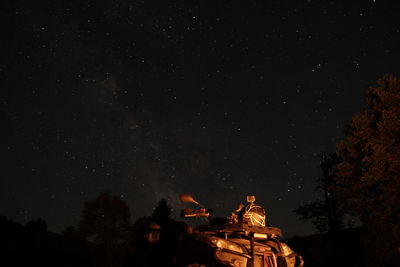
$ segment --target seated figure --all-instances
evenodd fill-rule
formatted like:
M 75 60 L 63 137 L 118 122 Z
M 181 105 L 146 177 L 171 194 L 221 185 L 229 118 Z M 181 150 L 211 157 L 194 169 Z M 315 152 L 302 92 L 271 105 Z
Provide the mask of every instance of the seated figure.
M 256 204 L 255 203 L 255 196 L 247 196 L 247 205 L 239 204 L 237 209 L 228 217 L 231 223 L 243 223 L 252 226 L 265 227 L 266 225 L 266 213 L 264 209 L 260 206 Z

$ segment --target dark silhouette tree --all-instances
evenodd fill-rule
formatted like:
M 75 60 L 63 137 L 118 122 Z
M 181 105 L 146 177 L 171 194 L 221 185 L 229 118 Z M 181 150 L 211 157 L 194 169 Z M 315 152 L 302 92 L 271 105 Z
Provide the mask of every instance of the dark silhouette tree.
M 379 244 L 380 252 L 387 254 L 382 258 L 392 258 L 397 257 L 397 264 L 400 253 L 400 143 L 400 80 L 390 75 L 386 75 L 378 81 L 378 86 L 369 88 L 366 95 L 367 103 L 367 109 L 354 115 L 345 132 L 347 137 L 337 145 L 337 154 L 344 160 L 338 165 L 337 172 L 338 191 L 342 208 L 348 212 L 359 217 L 364 224 L 377 239 L 372 243 Z
M 67 266 L 92 266 L 95 261 L 90 257 L 90 253 L 91 245 L 85 238 L 81 232 L 77 230 L 73 226 L 69 226 L 63 231 L 61 235 L 62 239 L 62 248 L 64 256 L 65 261 Z
M 134 252 L 128 262 L 125 266 L 174 266 L 174 259 L 178 240 L 181 235 L 182 224 L 172 219 L 171 215 L 172 209 L 166 199 L 161 199 L 154 208 L 151 216 L 138 219 L 133 225 L 132 242 Z
M 25 226 L 26 227 L 28 231 L 33 232 L 47 232 L 47 223 L 42 219 L 40 218 L 36 220 L 37 221 L 33 220 L 29 221 Z
M 171 218 L 172 209 L 168 203 L 166 199 L 162 198 L 154 208 L 154 213 L 153 211 L 152 217 L 156 223 L 160 224 L 160 225 L 164 224 L 170 220 Z
M 83 217 L 78 228 L 88 240 L 99 246 L 104 252 L 103 252 L 106 257 L 107 266 L 117 266 L 121 262 L 125 249 L 127 245 L 127 241 L 130 235 L 130 211 L 125 201 L 118 196 L 114 196 L 107 192 L 101 194 L 94 200 L 86 202 L 83 213 Z
M 343 216 L 342 212 L 338 210 L 336 193 L 334 189 L 336 184 L 335 179 L 335 168 L 340 161 L 336 154 L 332 154 L 330 155 L 322 154 L 320 156 L 320 163 L 319 165 L 322 171 L 322 175 L 317 180 L 317 189 L 323 192 L 322 198 L 311 203 L 303 205 L 298 208 L 294 211 L 300 218 L 302 220 L 310 220 L 319 232 L 323 232 L 327 231 L 331 233 L 336 232 L 342 228 L 343 220 Z

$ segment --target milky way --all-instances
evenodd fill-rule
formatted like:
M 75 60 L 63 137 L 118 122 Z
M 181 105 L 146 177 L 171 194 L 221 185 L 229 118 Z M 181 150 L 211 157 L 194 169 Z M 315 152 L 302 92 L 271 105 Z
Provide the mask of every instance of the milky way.
M 177 199 L 180 193 L 192 193 L 202 204 L 214 208 L 218 216 L 224 216 L 249 194 L 255 194 L 259 203 L 266 208 L 270 224 L 282 227 L 288 235 L 312 233 L 312 227 L 299 221 L 292 211 L 300 205 L 321 196 L 315 189 L 315 180 L 320 174 L 317 154 L 333 151 L 353 113 L 363 110 L 365 90 L 386 72 L 398 75 L 400 28 L 398 20 L 399 5 L 380 1 L 354 1 L 344 4 L 339 1 L 278 1 L 270 3 L 233 3 L 229 1 L 191 1 L 41 1 L 26 1 L 3 3 L 1 9 L 2 41 L 0 73 L 1 79 L 1 108 L 4 115 L 2 153 L 4 158 L 0 188 L 0 213 L 22 223 L 42 216 L 48 223 L 51 231 L 60 231 L 79 222 L 84 201 L 95 198 L 102 191 L 110 191 L 124 198 L 131 208 L 133 220 L 151 214 L 153 206 L 162 198 L 167 198 L 175 210 L 176 219 L 181 205 Z

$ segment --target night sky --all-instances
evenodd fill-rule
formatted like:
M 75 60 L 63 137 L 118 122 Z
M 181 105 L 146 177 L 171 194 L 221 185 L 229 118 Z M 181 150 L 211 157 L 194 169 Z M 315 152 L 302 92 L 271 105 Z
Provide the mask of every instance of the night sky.
M 364 91 L 386 72 L 399 76 L 400 48 L 399 1 L 195 1 L 191 0 L 179 1 L 2 1 L 0 15 L 2 32 L 0 72 L 2 128 L 2 162 L 0 186 L 0 213 L 20 223 L 41 217 L 47 221 L 50 230 L 58 232 L 79 222 L 85 201 L 93 199 L 102 191 L 110 191 L 124 198 L 131 208 L 132 220 L 152 213 L 153 206 L 162 198 L 167 198 L 175 210 L 175 219 L 182 205 L 178 201 L 179 193 L 192 193 L 201 204 L 214 208 L 217 216 L 224 216 L 249 194 L 254 194 L 267 211 L 267 222 L 282 228 L 287 237 L 312 233 L 313 227 L 300 221 L 292 211 L 300 205 L 318 198 L 314 181 L 320 174 L 318 154 L 334 152 L 336 142 L 342 138 L 344 127 L 354 113 L 364 109 Z

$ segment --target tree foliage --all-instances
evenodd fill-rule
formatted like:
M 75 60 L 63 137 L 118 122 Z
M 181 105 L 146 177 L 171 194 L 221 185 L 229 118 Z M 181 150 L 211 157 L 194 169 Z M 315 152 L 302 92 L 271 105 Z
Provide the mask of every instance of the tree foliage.
M 134 223 L 132 240 L 133 242 L 134 252 L 130 260 L 130 266 L 176 266 L 175 261 L 176 250 L 178 245 L 178 241 L 183 235 L 186 229 L 186 224 L 173 219 L 171 215 L 172 209 L 167 200 L 163 198 L 157 204 L 154 208 L 153 213 L 150 217 L 145 217 L 141 218 Z
M 378 81 L 378 85 L 367 90 L 367 109 L 353 116 L 351 121 L 346 130 L 346 138 L 338 144 L 337 153 L 342 159 L 337 169 L 337 191 L 340 197 L 342 208 L 354 215 L 359 216 L 366 226 L 380 233 L 387 233 L 391 238 L 384 242 L 392 242 L 392 249 L 400 249 L 400 139 L 400 80 L 390 75 L 386 75 Z
M 169 220 L 171 219 L 172 208 L 171 208 L 166 199 L 162 198 L 154 208 L 154 213 L 153 211 L 152 217 L 155 221 L 155 222 L 159 224 L 163 224 Z
M 47 223 L 42 219 L 40 218 L 36 220 L 37 221 L 33 220 L 29 221 L 25 226 L 29 231 L 34 232 L 47 232 Z
M 129 237 L 131 228 L 130 223 L 130 212 L 128 206 L 125 201 L 118 196 L 114 196 L 107 192 L 101 194 L 94 200 L 86 202 L 83 213 L 83 218 L 80 223 L 79 230 L 83 233 L 87 240 L 91 241 L 103 249 L 107 258 L 106 260 L 109 266 L 113 266 L 119 259 L 119 255 L 116 255 L 121 252 L 126 244 Z
M 323 232 L 327 231 L 331 233 L 336 232 L 342 227 L 343 215 L 337 208 L 337 202 L 336 193 L 334 189 L 336 184 L 335 177 L 335 167 L 339 162 L 339 158 L 334 154 L 330 155 L 322 154 L 320 156 L 320 167 L 322 171 L 322 175 L 317 180 L 318 184 L 317 189 L 323 191 L 323 197 L 320 199 L 313 202 L 301 206 L 294 211 L 300 218 L 302 220 L 310 220 L 319 232 Z

